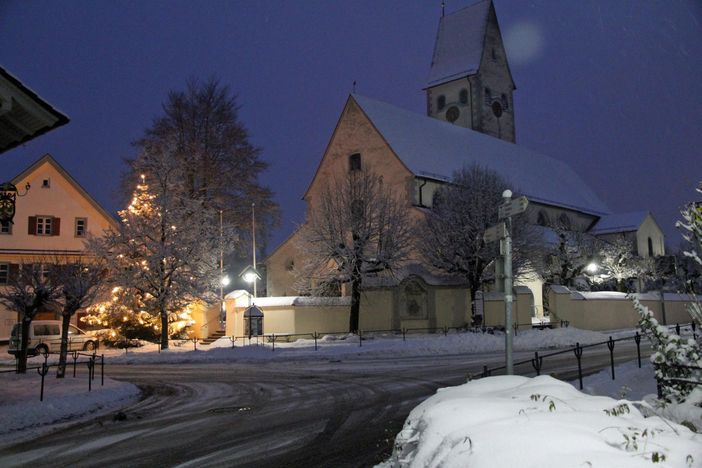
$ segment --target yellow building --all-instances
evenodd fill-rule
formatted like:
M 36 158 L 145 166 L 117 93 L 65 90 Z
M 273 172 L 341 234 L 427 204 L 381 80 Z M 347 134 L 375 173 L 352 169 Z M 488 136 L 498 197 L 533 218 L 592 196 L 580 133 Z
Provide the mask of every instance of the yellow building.
M 84 242 L 89 235 L 101 236 L 105 230 L 117 228 L 117 221 L 89 195 L 71 175 L 50 155 L 46 154 L 11 180 L 13 184 L 22 190 L 29 184 L 29 189 L 24 196 L 17 198 L 14 223 L 5 222 L 0 225 L 0 287 L 7 282 L 16 265 L 23 263 L 42 265 L 37 268 L 49 269 L 51 263 L 64 259 L 77 258 L 85 255 Z M 16 313 L 7 310 L 0 306 L 0 340 L 7 339 L 12 326 L 17 320 Z M 55 318 L 55 311 L 47 310 L 36 318 Z

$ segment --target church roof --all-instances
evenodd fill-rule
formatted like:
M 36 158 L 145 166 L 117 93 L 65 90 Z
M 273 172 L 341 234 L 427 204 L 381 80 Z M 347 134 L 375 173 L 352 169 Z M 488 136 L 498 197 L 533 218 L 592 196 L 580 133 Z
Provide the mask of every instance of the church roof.
M 427 86 L 431 87 L 476 73 L 480 66 L 489 11 L 492 0 L 483 0 L 479 2 L 445 16 L 440 19 Z
M 628 232 L 637 231 L 644 221 L 650 214 L 648 211 L 641 211 L 637 212 L 621 213 L 607 215 L 600 218 L 593 228 L 588 232 L 594 235 L 599 235 L 603 234 Z
M 451 180 L 453 172 L 472 162 L 494 170 L 514 184 L 513 190 L 529 197 L 532 201 L 596 215 L 608 214 L 610 210 L 567 164 L 536 152 L 496 138 L 437 119 L 410 112 L 389 104 L 353 93 L 350 97 L 357 103 L 398 157 L 415 175 L 445 181 Z

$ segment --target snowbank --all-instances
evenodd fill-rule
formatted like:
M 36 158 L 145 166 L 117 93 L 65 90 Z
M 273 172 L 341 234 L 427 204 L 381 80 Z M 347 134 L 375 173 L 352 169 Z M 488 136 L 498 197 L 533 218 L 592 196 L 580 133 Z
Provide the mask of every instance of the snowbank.
M 57 424 L 78 420 L 85 417 L 93 417 L 122 407 L 136 400 L 140 391 L 135 385 L 106 378 L 101 387 L 99 374 L 93 382 L 92 391 L 88 392 L 87 376 L 80 376 L 76 378 L 69 376 L 63 379 L 56 379 L 55 374 L 51 373 L 46 376 L 43 402 L 39 401 L 40 391 L 40 378 L 33 369 L 26 374 L 0 373 L 0 412 L 2 419 L 0 426 L 0 447 L 23 440 L 36 437 L 43 433 L 55 430 L 60 427 Z
M 411 412 L 402 431 L 397 436 L 395 450 L 391 458 L 380 466 L 389 467 L 418 467 L 431 466 L 454 467 L 527 467 L 550 468 L 576 467 L 621 468 L 646 466 L 654 460 L 661 462 L 654 466 L 673 467 L 702 466 L 702 435 L 695 434 L 685 427 L 654 416 L 644 417 L 636 404 L 629 401 L 583 394 L 569 384 L 547 376 L 531 378 L 515 376 L 500 376 L 477 380 L 457 387 L 441 389 Z

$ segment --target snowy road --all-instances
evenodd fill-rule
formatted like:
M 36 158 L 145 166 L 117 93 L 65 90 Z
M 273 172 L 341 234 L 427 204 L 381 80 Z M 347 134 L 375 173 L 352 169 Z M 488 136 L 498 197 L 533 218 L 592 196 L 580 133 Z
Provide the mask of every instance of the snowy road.
M 4 449 L 0 454 L 0 466 L 92 466 L 97 465 L 136 466 L 368 466 L 388 457 L 393 440 L 411 409 L 439 388 L 464 383 L 468 372 L 478 373 L 484 364 L 495 366 L 502 364 L 502 355 L 366 358 L 332 361 L 295 361 L 252 363 L 225 363 L 109 366 L 109 377 L 134 382 L 144 390 L 144 399 L 124 410 L 126 420 L 115 420 L 111 416 L 78 425 L 60 432 Z M 601 368 L 607 365 L 609 357 L 606 347 L 586 351 L 588 365 Z M 564 366 L 553 366 L 554 357 L 543 371 L 572 370 L 575 362 L 571 353 L 559 357 Z M 617 353 L 618 361 L 636 356 L 634 346 L 622 346 Z M 515 361 L 531 357 L 534 353 L 515 353 Z

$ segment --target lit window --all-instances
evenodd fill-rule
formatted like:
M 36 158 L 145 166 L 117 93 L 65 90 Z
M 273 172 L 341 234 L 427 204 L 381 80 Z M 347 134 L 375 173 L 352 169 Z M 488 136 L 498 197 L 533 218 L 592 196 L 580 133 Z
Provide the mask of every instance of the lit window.
M 40 217 L 36 217 L 36 235 L 48 235 L 48 236 L 52 235 L 52 231 L 53 219 L 52 217 L 44 217 L 38 216 Z
M 6 284 L 8 283 L 9 273 L 9 264 L 7 263 L 0 263 L 0 284 Z
M 445 107 L 446 103 L 446 99 L 444 95 L 440 95 L 437 100 L 437 106 L 438 110 L 442 110 Z
M 0 223 L 0 234 L 12 234 L 12 223 L 9 222 L 11 221 L 3 221 L 1 222 Z
M 87 232 L 87 218 L 76 218 L 75 221 L 75 237 L 85 237 Z
M 361 169 L 361 157 L 360 153 L 356 153 L 349 156 L 349 170 L 352 171 L 360 171 Z

